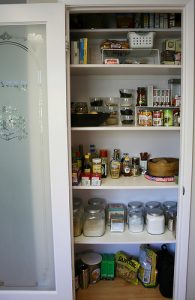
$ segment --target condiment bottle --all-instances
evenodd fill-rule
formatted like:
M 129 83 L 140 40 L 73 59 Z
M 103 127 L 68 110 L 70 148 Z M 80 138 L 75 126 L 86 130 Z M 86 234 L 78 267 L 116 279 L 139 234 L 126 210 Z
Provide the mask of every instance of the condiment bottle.
M 119 149 L 114 149 L 114 154 L 112 159 L 110 163 L 110 170 L 111 178 L 116 179 L 118 179 L 120 177 L 121 167 L 120 158 L 120 154 Z
M 130 176 L 132 175 L 131 170 L 131 161 L 129 156 L 128 153 L 124 153 L 124 155 L 122 163 L 122 174 L 125 176 Z
M 147 101 L 146 88 L 144 87 L 138 87 L 137 90 L 137 106 L 145 106 L 147 105 Z
M 108 157 L 107 150 L 103 150 L 105 149 L 101 150 L 100 150 L 101 166 L 101 174 L 102 178 L 106 178 L 108 174 Z
M 85 174 L 90 174 L 91 172 L 91 167 L 89 157 L 88 153 L 87 155 L 86 153 L 85 157 L 83 170 Z
M 97 174 L 101 176 L 102 172 L 101 158 L 93 158 L 92 161 L 92 172 L 93 174 Z

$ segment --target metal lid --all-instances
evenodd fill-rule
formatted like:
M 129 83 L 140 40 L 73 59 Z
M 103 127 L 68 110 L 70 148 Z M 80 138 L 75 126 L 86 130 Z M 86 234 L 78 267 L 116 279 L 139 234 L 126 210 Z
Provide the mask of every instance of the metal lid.
M 151 209 L 156 208 L 160 208 L 161 207 L 161 203 L 157 201 L 150 201 L 146 203 L 145 206 L 147 208 Z
M 94 214 L 101 212 L 103 209 L 104 208 L 100 205 L 88 205 L 85 209 L 85 211 L 89 213 Z
M 143 203 L 140 201 L 132 201 L 128 203 L 128 208 L 133 209 L 138 209 L 143 207 Z
M 91 205 L 96 205 L 105 206 L 106 203 L 105 199 L 101 198 L 91 198 L 88 200 L 88 204 Z
M 147 213 L 148 215 L 155 216 L 162 216 L 163 214 L 163 210 L 159 208 L 152 208 L 154 209 L 149 209 Z
M 102 256 L 99 254 L 94 252 L 90 252 L 88 253 L 84 253 L 81 257 L 81 259 L 85 264 L 90 265 L 94 265 L 99 264 L 102 260 Z
M 175 201 L 167 201 L 163 202 L 163 208 L 168 209 L 172 208 L 175 207 L 173 208 L 177 207 L 177 202 Z

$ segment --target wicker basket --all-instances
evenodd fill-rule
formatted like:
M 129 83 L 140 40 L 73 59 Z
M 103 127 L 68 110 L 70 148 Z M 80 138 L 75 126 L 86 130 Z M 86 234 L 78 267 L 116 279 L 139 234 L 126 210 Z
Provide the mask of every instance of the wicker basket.
M 154 40 L 155 32 L 130 32 L 127 34 L 127 38 L 129 42 L 129 47 L 132 49 L 136 49 L 140 48 L 145 49 L 151 49 L 153 48 L 153 44 Z
M 148 163 L 148 174 L 152 176 L 161 177 L 168 177 L 178 175 L 179 165 L 179 159 L 175 158 L 171 158 L 161 157 L 159 158 L 154 158 L 149 160 Z

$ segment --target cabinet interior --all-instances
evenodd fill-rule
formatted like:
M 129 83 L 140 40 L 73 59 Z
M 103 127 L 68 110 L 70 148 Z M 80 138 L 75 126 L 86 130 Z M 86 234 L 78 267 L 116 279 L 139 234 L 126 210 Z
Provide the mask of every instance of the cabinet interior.
M 171 10 L 176 14 L 175 25 L 171 28 L 144 28 L 142 23 L 139 28 L 134 28 L 134 24 L 130 23 L 127 28 L 119 25 L 121 15 L 125 23 L 129 16 L 129 23 L 136 13 L 141 13 L 142 16 L 147 13 L 160 14 L 162 11 L 153 9 L 146 12 L 140 9 L 136 10 L 130 11 L 125 10 L 117 12 L 110 11 L 94 13 L 93 10 L 83 13 L 70 10 L 69 14 L 70 24 L 70 43 L 81 38 L 87 37 L 88 41 L 88 59 L 87 64 L 70 64 L 70 102 L 89 102 L 89 97 L 120 97 L 119 92 L 120 88 L 137 90 L 137 87 L 142 86 L 146 87 L 152 85 L 158 89 L 168 89 L 168 79 L 180 79 L 182 65 L 162 64 L 153 60 L 148 60 L 147 64 L 121 64 L 113 66 L 103 64 L 100 46 L 103 41 L 107 39 L 120 40 L 126 39 L 128 32 L 146 32 L 155 31 L 154 45 L 153 49 L 158 49 L 160 54 L 163 50 L 165 40 L 170 39 L 182 39 L 181 18 L 181 12 Z M 120 153 L 128 152 L 132 156 L 139 156 L 140 152 L 149 152 L 151 158 L 158 157 L 175 157 L 180 158 L 181 131 L 182 121 L 179 127 L 164 127 L 159 128 L 134 126 L 126 128 L 120 124 L 114 127 L 104 126 L 96 128 L 92 127 L 74 127 L 70 128 L 71 143 L 70 153 L 72 149 L 77 150 L 79 144 L 83 144 L 84 153 L 89 151 L 89 145 L 94 144 L 97 150 L 103 149 L 107 149 L 109 154 L 108 160 L 110 161 L 114 148 L 120 148 Z M 73 186 L 72 191 L 72 197 L 81 197 L 85 206 L 89 198 L 96 197 L 104 198 L 109 203 L 122 203 L 127 205 L 129 201 L 140 201 L 144 202 L 156 200 L 162 202 L 170 200 L 179 202 L 179 185 L 174 183 L 150 184 L 146 182 L 142 183 L 136 182 L 124 185 L 122 177 L 119 182 L 110 184 L 104 183 L 104 178 L 101 187 L 93 187 Z M 75 254 L 88 250 L 93 250 L 100 253 L 114 253 L 119 250 L 123 250 L 130 254 L 137 256 L 139 255 L 139 248 L 141 244 L 149 244 L 155 249 L 160 247 L 164 243 L 168 244 L 169 249 L 174 252 L 177 244 L 175 236 L 166 230 L 165 234 L 158 236 L 150 236 L 145 230 L 141 238 L 133 237 L 128 238 L 128 234 L 124 239 L 123 233 L 117 233 L 117 237 L 110 237 L 109 234 L 103 238 L 90 238 L 86 239 L 83 235 L 74 239 L 74 248 Z M 84 299 L 88 292 L 80 290 L 78 294 L 78 299 Z M 184 104 L 181 99 L 181 112 Z M 149 295 L 145 294 L 145 299 L 149 299 Z M 154 299 L 161 299 L 160 295 Z M 163 11 L 164 15 L 170 12 Z

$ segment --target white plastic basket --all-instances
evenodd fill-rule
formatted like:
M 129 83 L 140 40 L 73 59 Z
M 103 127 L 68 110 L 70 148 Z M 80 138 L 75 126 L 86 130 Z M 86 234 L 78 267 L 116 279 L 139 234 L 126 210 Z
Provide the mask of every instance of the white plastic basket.
M 146 49 L 151 48 L 149 49 L 153 48 L 153 44 L 154 40 L 155 32 L 129 32 L 127 35 L 127 37 L 129 42 L 129 46 L 131 49 L 144 48 Z

